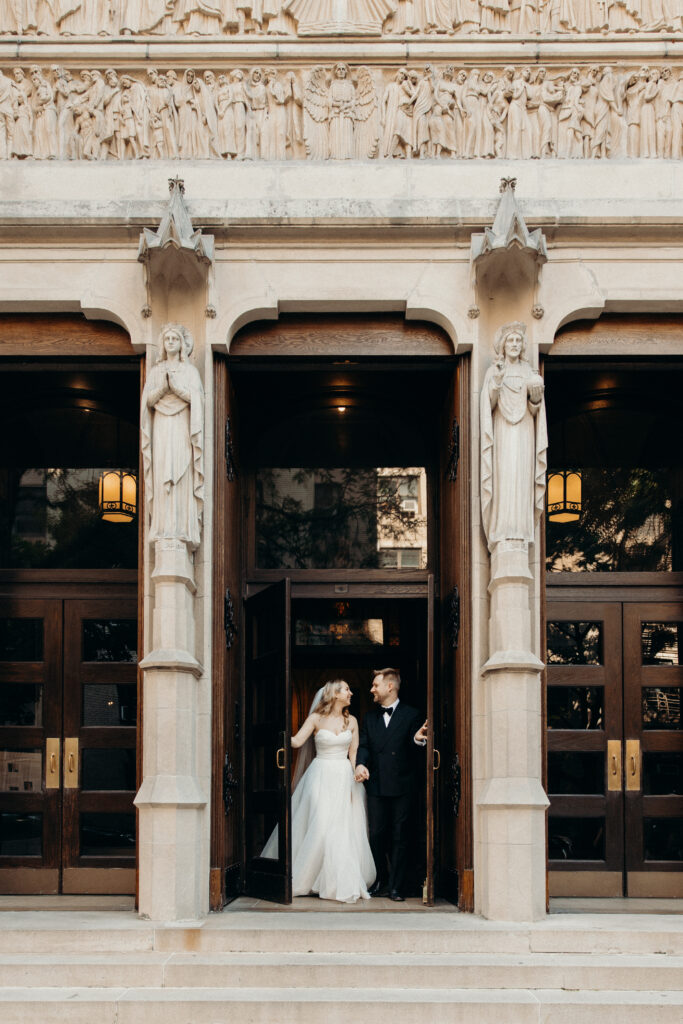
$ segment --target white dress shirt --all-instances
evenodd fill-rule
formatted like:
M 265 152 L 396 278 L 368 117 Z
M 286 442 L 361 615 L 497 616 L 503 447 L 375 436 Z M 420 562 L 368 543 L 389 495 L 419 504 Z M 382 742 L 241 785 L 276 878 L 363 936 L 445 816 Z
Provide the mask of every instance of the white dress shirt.
M 382 706 L 384 723 L 387 728 L 395 711 L 399 703 L 399 699 L 397 699 L 392 705 L 386 706 Z M 426 740 L 419 741 L 417 740 L 413 740 L 418 746 L 426 746 Z M 391 709 L 391 714 L 386 713 Z
M 397 707 L 399 703 L 398 697 L 393 704 L 388 706 L 382 706 L 383 714 L 383 718 L 385 726 L 388 726 L 391 720 L 391 717 Z M 386 713 L 390 710 L 391 714 Z

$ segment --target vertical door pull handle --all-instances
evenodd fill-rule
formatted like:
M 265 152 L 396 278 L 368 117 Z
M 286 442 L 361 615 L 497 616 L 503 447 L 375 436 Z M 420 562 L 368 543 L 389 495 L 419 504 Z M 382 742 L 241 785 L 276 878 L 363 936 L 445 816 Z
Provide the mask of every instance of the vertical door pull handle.
M 45 787 L 47 790 L 54 789 L 58 789 L 60 785 L 60 738 L 46 738 L 46 758 Z
M 622 748 L 621 741 L 617 740 L 608 740 L 607 747 L 609 770 L 608 769 L 607 786 L 609 792 L 622 791 Z
M 79 741 L 77 737 L 65 738 L 64 744 L 65 760 L 64 785 L 65 789 L 75 789 L 79 787 Z
M 286 748 L 282 747 L 277 750 L 276 755 L 276 764 L 277 768 L 284 771 L 285 769 L 285 749 Z
M 627 791 L 640 791 L 641 787 L 641 758 L 640 741 L 636 739 L 630 739 L 626 741 L 626 753 L 629 767 L 627 775 L 626 784 Z
M 438 749 L 434 749 L 434 759 L 433 770 L 435 771 L 439 770 L 441 761 L 440 751 Z

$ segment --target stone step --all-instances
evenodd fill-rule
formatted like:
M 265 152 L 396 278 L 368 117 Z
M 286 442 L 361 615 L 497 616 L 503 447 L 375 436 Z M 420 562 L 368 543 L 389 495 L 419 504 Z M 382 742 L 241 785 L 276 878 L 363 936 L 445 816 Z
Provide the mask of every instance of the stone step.
M 629 915 L 553 915 L 538 923 L 525 925 L 490 922 L 466 914 L 433 914 L 331 913 L 243 912 L 214 914 L 204 921 L 185 925 L 155 925 L 139 919 L 133 912 L 91 913 L 5 912 L 0 919 L 0 954 L 85 953 L 130 953 L 151 950 L 164 953 L 330 953 L 379 955 L 393 953 L 432 954 L 517 954 L 540 953 L 615 954 L 683 956 L 683 916 Z
M 536 989 L 652 991 L 683 991 L 683 958 L 664 955 L 490 954 L 396 954 L 387 955 L 299 953 L 171 954 L 148 951 L 143 953 L 38 954 L 0 954 L 0 987 L 150 988 L 317 988 L 360 987 L 370 989 Z
M 171 952 L 253 952 L 412 953 L 524 953 L 532 952 L 660 954 L 683 956 L 683 918 L 637 917 L 606 919 L 606 915 L 593 915 L 589 920 L 578 917 L 555 924 L 551 918 L 533 925 L 491 923 L 471 915 L 443 914 L 427 918 L 419 914 L 402 916 L 399 924 L 390 915 L 368 914 L 363 915 L 257 913 L 233 915 L 213 915 L 199 927 L 178 927 L 158 929 L 155 939 L 155 949 Z
M 534 991 L 517 990 L 403 989 L 364 989 L 360 988 L 310 989 L 193 989 L 182 988 L 94 989 L 76 988 L 6 988 L 0 991 L 0 1018 L 4 1024 L 188 1024 L 231 1024 L 236 1020 L 243 1024 L 348 1024 L 349 1019 L 362 1019 L 365 1024 L 452 1024 L 544 1024 L 644 1024 L 680 1024 L 683 1014 L 683 994 L 663 992 L 568 992 L 555 989 Z

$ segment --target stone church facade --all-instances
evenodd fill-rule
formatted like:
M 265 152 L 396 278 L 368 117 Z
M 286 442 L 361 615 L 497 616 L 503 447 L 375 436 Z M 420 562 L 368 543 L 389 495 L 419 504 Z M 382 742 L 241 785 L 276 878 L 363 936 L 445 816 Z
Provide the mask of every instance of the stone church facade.
M 35 422 L 36 444 L 7 462 L 0 597 L 8 638 L 6 686 L 44 687 L 13 700 L 4 718 L 2 892 L 137 892 L 140 914 L 164 922 L 202 918 L 242 892 L 289 901 L 287 851 L 265 868 L 258 853 L 273 824 L 287 821 L 291 734 L 328 665 L 367 689 L 376 658 L 400 660 L 411 698 L 431 720 L 414 896 L 428 903 L 441 896 L 494 921 L 539 921 L 551 896 L 682 896 L 683 858 L 680 723 L 683 565 L 679 565 L 682 483 L 678 444 L 682 324 L 683 10 L 675 3 L 408 2 L 146 2 L 0 5 L 0 354 L 7 397 L 6 437 Z M 504 525 L 510 505 L 492 514 L 503 472 L 487 446 L 491 372 L 505 360 L 505 325 L 521 330 L 528 373 L 545 379 L 543 448 L 537 416 L 528 530 Z M 131 515 L 121 492 L 104 540 L 65 548 L 54 467 L 128 470 L 137 480 Z M 173 487 L 184 478 L 182 502 L 165 513 L 155 404 L 166 326 L 175 325 L 183 355 L 178 422 L 168 427 Z M 350 513 L 345 495 L 372 468 L 370 513 Z M 43 619 L 40 652 L 13 654 L 12 640 Z M 258 637 L 272 628 L 273 667 L 263 668 Z M 65 447 L 44 440 L 61 429 Z

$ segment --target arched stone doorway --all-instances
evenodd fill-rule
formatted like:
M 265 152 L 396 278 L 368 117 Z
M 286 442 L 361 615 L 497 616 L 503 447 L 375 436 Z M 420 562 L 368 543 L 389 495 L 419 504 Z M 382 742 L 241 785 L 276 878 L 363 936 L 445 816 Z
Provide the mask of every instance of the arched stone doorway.
M 277 768 L 274 752 L 306 712 L 310 695 L 330 669 L 348 675 L 361 698 L 354 712 L 364 712 L 372 668 L 398 661 L 408 681 L 405 698 L 428 713 L 435 726 L 428 749 L 411 894 L 430 903 L 437 892 L 471 910 L 473 898 L 470 748 L 469 532 L 469 363 L 455 358 L 451 341 L 440 328 L 394 316 L 300 316 L 249 325 L 234 338 L 229 356 L 215 361 L 216 435 L 226 447 L 216 462 L 215 507 L 214 708 L 224 708 L 224 718 L 214 717 L 214 798 L 212 810 L 212 905 L 216 907 L 245 889 L 288 902 L 286 859 L 275 869 L 257 856 L 280 813 L 287 814 L 288 773 Z M 279 684 L 285 694 L 268 702 L 279 721 L 256 722 L 249 680 L 252 663 L 250 602 L 265 602 L 269 586 L 281 621 L 283 662 Z M 253 765 L 264 766 L 256 779 Z

